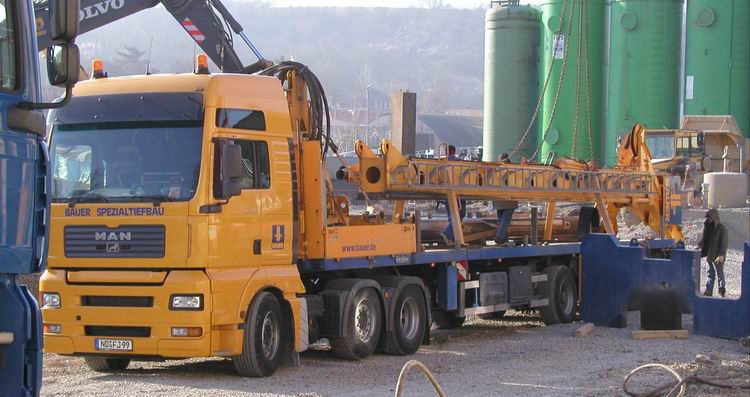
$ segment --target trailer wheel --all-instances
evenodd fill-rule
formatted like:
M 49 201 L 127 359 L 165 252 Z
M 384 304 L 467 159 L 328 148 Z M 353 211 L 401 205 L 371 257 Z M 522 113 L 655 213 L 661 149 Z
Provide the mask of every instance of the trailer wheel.
M 400 351 L 396 353 L 402 355 L 407 355 L 415 353 L 421 345 L 424 338 L 427 316 L 426 307 L 423 295 L 418 287 L 412 284 L 405 287 L 399 295 L 395 305 L 393 332 Z
M 110 372 L 121 371 L 125 370 L 128 366 L 131 360 L 127 358 L 116 358 L 94 357 L 85 357 L 84 359 L 88 367 L 92 370 L 98 372 Z
M 506 312 L 507 311 L 499 311 L 495 312 L 482 314 L 479 314 L 478 317 L 485 320 L 500 320 L 505 316 Z
M 549 305 L 540 309 L 541 315 L 545 324 L 550 325 L 561 323 L 569 323 L 574 320 L 577 309 L 577 290 L 573 275 L 570 269 L 564 266 L 550 266 L 543 271 L 547 274 L 548 279 L 542 293 L 549 299 Z
M 333 337 L 329 339 L 333 352 L 340 358 L 352 360 L 361 360 L 372 354 L 377 347 L 380 338 L 383 320 L 381 304 L 378 296 L 373 288 L 361 288 L 355 295 L 353 302 L 350 306 L 348 316 L 349 322 L 346 335 L 342 337 Z
M 233 364 L 239 375 L 247 377 L 265 377 L 271 375 L 280 365 L 282 359 L 285 333 L 281 307 L 276 297 L 271 292 L 261 292 L 254 300 L 248 314 L 245 325 L 242 350 L 240 354 L 232 357 Z
M 433 317 L 434 323 L 438 329 L 452 329 L 461 327 L 465 321 L 465 317 L 461 317 L 457 316 L 455 312 L 451 312 L 437 311 L 439 312 L 434 312 Z

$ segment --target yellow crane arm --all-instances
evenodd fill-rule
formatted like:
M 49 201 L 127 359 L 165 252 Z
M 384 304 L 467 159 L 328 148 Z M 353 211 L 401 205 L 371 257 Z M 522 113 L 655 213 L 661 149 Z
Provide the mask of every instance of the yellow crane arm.
M 549 166 L 533 164 L 514 164 L 499 162 L 479 162 L 442 159 L 407 158 L 386 139 L 381 142 L 379 154 L 374 153 L 364 142 L 358 141 L 355 148 L 360 162 L 349 170 L 349 181 L 358 183 L 371 198 L 398 200 L 414 199 L 435 200 L 447 200 L 451 211 L 457 213 L 458 199 L 509 200 L 555 203 L 561 202 L 596 203 L 607 233 L 617 234 L 616 215 L 620 208 L 628 207 L 660 235 L 682 240 L 679 227 L 671 227 L 672 220 L 679 217 L 680 207 L 679 191 L 672 189 L 669 175 L 654 172 L 651 168 L 650 154 L 643 138 L 643 128 L 638 124 L 626 138 L 625 143 L 620 149 L 620 163 L 612 170 L 596 170 L 562 161 Z

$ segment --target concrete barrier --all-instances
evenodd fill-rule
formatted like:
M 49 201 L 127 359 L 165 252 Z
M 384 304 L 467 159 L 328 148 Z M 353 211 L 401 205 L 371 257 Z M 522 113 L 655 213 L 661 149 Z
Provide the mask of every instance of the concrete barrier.
M 747 175 L 742 173 L 719 172 L 707 173 L 704 176 L 704 184 L 708 185 L 707 203 L 710 208 L 739 208 L 747 206 L 748 186 L 748 179 Z

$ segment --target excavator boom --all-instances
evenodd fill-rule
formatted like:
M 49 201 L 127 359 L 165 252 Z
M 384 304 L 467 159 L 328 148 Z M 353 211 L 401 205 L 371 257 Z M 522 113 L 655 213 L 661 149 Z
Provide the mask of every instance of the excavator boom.
M 266 61 L 244 32 L 242 27 L 232 16 L 220 0 L 170 0 L 166 1 L 152 0 L 80 0 L 80 33 L 85 33 L 157 5 L 162 4 L 181 26 L 219 68 L 222 72 L 235 73 L 251 73 L 270 66 L 270 62 Z M 35 8 L 36 18 L 38 48 L 45 48 L 51 43 L 48 32 L 49 20 L 49 10 L 46 2 L 38 3 Z M 232 33 L 226 30 L 227 25 L 246 42 L 259 61 L 253 65 L 245 66 L 234 49 Z

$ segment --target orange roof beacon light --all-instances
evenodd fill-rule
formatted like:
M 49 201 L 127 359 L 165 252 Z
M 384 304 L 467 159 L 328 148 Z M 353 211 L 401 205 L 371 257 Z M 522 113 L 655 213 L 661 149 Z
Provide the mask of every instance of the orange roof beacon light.
M 104 71 L 104 65 L 102 60 L 100 59 L 94 59 L 92 62 L 92 78 L 95 79 L 106 78 L 107 76 Z
M 196 69 L 195 73 L 198 74 L 209 74 L 208 62 L 208 58 L 206 54 L 199 54 L 196 58 Z

